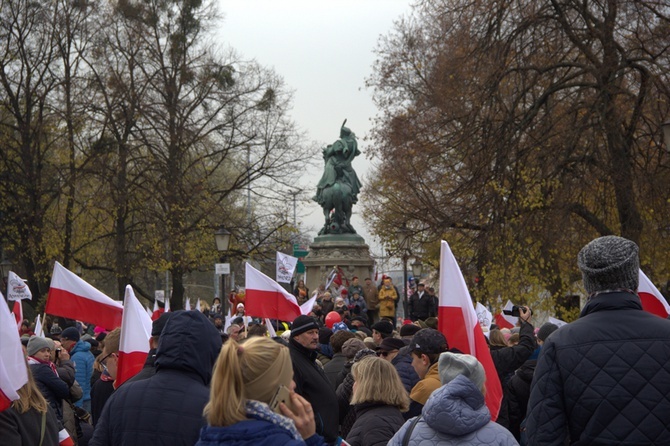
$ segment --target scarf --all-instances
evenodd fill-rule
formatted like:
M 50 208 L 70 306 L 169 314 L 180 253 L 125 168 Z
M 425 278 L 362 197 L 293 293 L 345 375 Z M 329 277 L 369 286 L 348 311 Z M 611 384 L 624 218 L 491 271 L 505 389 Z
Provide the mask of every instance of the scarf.
M 289 431 L 293 438 L 298 441 L 304 441 L 297 430 L 293 421 L 287 417 L 276 413 L 271 410 L 267 404 L 254 400 L 247 400 L 245 408 L 247 416 L 254 419 L 271 422 L 273 424 Z
M 45 364 L 49 366 L 54 373 L 55 375 L 59 377 L 56 367 L 54 363 L 50 361 L 45 362 L 29 355 L 28 360 L 28 364 Z

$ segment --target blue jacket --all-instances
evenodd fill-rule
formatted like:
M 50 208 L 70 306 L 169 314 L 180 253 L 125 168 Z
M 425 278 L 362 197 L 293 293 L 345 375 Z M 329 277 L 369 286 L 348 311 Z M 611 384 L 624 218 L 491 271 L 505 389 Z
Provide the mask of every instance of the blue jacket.
M 74 364 L 75 368 L 75 378 L 81 387 L 83 392 L 83 397 L 74 404 L 77 406 L 82 407 L 84 401 L 87 401 L 91 399 L 90 393 L 91 391 L 91 379 L 93 372 L 93 366 L 95 359 L 94 355 L 90 352 L 91 344 L 80 340 L 73 347 L 70 352 L 71 360 Z
M 624 292 L 602 293 L 590 299 L 582 310 L 579 319 L 555 331 L 546 341 L 539 356 L 531 387 L 526 428 L 529 444 L 564 445 L 567 438 L 570 443 L 579 445 L 644 444 L 669 445 L 670 441 L 670 322 L 643 310 L 638 295 Z
M 391 362 L 396 369 L 403 385 L 408 392 L 411 392 L 412 388 L 418 383 L 420 379 L 412 365 L 412 356 L 410 346 L 406 346 L 401 348 L 396 356 Z
M 221 445 L 232 446 L 298 446 L 302 445 L 315 446 L 325 445 L 323 438 L 316 434 L 304 441 L 297 440 L 292 437 L 289 431 L 268 421 L 256 420 L 246 420 L 227 427 L 213 427 L 209 426 L 202 429 L 200 435 L 200 439 L 195 446 L 217 446 Z
M 211 379 L 213 366 L 221 349 L 221 337 L 212 323 L 200 311 L 175 311 L 163 329 L 156 354 L 156 373 L 152 378 L 124 384 L 115 391 L 106 403 L 89 446 L 111 445 L 136 446 L 152 445 L 157 446 L 193 446 L 198 439 L 200 429 L 206 425 L 202 412 L 209 399 L 208 385 Z
M 485 404 L 484 396 L 471 380 L 461 375 L 432 393 L 422 410 L 422 417 L 415 426 L 409 441 L 409 446 L 418 446 L 485 445 L 509 446 L 518 444 L 510 432 L 503 427 L 491 421 L 491 415 Z M 389 442 L 388 446 L 401 446 L 405 433 L 414 419 L 409 419 L 400 429 Z
M 62 404 L 64 398 L 69 398 L 69 388 L 66 382 L 61 379 L 51 368 L 48 364 L 42 363 L 30 363 L 30 370 L 37 385 L 42 394 L 52 408 L 58 420 L 62 422 L 63 416 Z

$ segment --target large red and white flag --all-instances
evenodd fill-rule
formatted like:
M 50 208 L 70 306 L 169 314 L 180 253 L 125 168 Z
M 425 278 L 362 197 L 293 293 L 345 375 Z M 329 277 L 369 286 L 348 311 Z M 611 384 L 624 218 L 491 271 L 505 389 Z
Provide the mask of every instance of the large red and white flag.
M 106 329 L 111 330 L 121 325 L 123 305 L 119 302 L 112 299 L 64 267 L 56 261 L 46 304 L 45 313 L 82 321 L 100 326 Z
M 119 355 L 117 376 L 114 385 L 117 388 L 127 380 L 136 375 L 143 367 L 150 348 L 149 340 L 151 336 L 152 325 L 152 321 L 146 311 L 137 299 L 131 286 L 127 284 L 125 294 L 123 318 L 119 343 Z
M 12 401 L 19 399 L 18 390 L 28 382 L 27 368 L 15 320 L 10 312 L 4 297 L 0 291 L 0 411 L 4 411 L 10 406 Z
M 664 297 L 656 287 L 649 279 L 642 270 L 639 270 L 639 280 L 638 293 L 644 310 L 661 317 L 666 318 L 670 315 L 670 306 Z
M 25 282 L 27 282 L 10 270 L 8 274 L 7 300 L 12 301 L 28 299 L 32 299 L 32 294 L 29 288 Z
M 295 296 L 288 292 L 280 285 L 269 277 L 256 269 L 247 262 L 245 268 L 246 277 L 245 286 L 246 290 L 245 309 L 245 314 L 253 317 L 277 319 L 284 321 L 292 321 L 302 313 Z
M 500 329 L 505 328 L 511 329 L 515 327 L 518 321 L 518 317 L 513 316 L 505 314 L 502 312 L 495 315 L 495 319 L 496 323 Z M 504 307 L 502 311 L 512 311 L 513 304 L 509 299 Z
M 23 320 L 23 313 L 22 304 L 21 300 L 18 300 L 14 302 L 12 312 L 14 315 L 15 320 L 17 328 L 21 329 L 20 328 Z
M 440 285 L 438 319 L 438 328 L 445 336 L 449 346 L 476 357 L 484 367 L 486 374 L 486 392 L 485 399 L 493 420 L 497 419 L 503 395 L 501 384 L 487 344 L 462 273 L 450 248 L 446 241 L 441 241 L 440 268 Z

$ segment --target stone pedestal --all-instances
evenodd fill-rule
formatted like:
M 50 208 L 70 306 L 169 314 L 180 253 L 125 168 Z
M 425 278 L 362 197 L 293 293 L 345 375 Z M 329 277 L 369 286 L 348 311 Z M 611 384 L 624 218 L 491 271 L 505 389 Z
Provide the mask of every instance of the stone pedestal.
M 309 247 L 309 252 L 302 262 L 306 268 L 306 284 L 310 291 L 316 290 L 321 283 L 326 284 L 328 276 L 335 266 L 340 267 L 348 280 L 355 276 L 359 277 L 359 282 L 363 285 L 365 277 L 371 277 L 374 266 L 374 260 L 371 256 L 369 248 L 362 237 L 356 234 L 329 234 L 321 236 L 317 236 Z

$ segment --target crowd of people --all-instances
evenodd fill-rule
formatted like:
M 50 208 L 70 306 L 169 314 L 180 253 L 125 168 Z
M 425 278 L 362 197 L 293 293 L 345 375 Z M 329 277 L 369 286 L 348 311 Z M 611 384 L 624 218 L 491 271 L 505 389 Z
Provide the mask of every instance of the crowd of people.
M 0 413 L 0 437 L 3 445 L 57 445 L 59 431 L 65 430 L 80 445 L 191 445 L 209 446 L 232 445 L 457 445 L 670 444 L 670 322 L 642 310 L 638 294 L 639 253 L 636 243 L 611 235 L 592 241 L 581 250 L 577 260 L 589 298 L 578 320 L 561 328 L 547 322 L 535 328 L 531 309 L 521 307 L 518 326 L 508 331 L 493 326 L 488 336 L 491 357 L 504 392 L 499 414 L 494 421 L 485 401 L 487 376 L 479 359 L 452 348 L 437 326 L 435 293 L 421 285 L 410 299 L 411 317 L 400 323 L 395 318 L 398 291 L 387 277 L 378 287 L 368 278 L 362 286 L 357 279 L 334 302 L 331 293 L 321 286 L 313 312 L 289 322 L 274 321 L 272 329 L 278 336 L 269 337 L 267 325 L 244 315 L 244 302 L 233 302 L 236 313 L 229 328 L 224 329 L 220 300 L 201 310 L 162 313 L 153 323 L 148 357 L 141 372 L 116 387 L 120 329 L 108 333 L 80 324 L 61 329 L 67 321 L 52 325 L 49 337 L 31 336 L 29 325 L 22 329 L 29 379 L 10 409 Z M 295 288 L 297 300 L 305 300 L 310 292 L 301 281 Z M 384 301 L 394 304 L 385 310 Z

